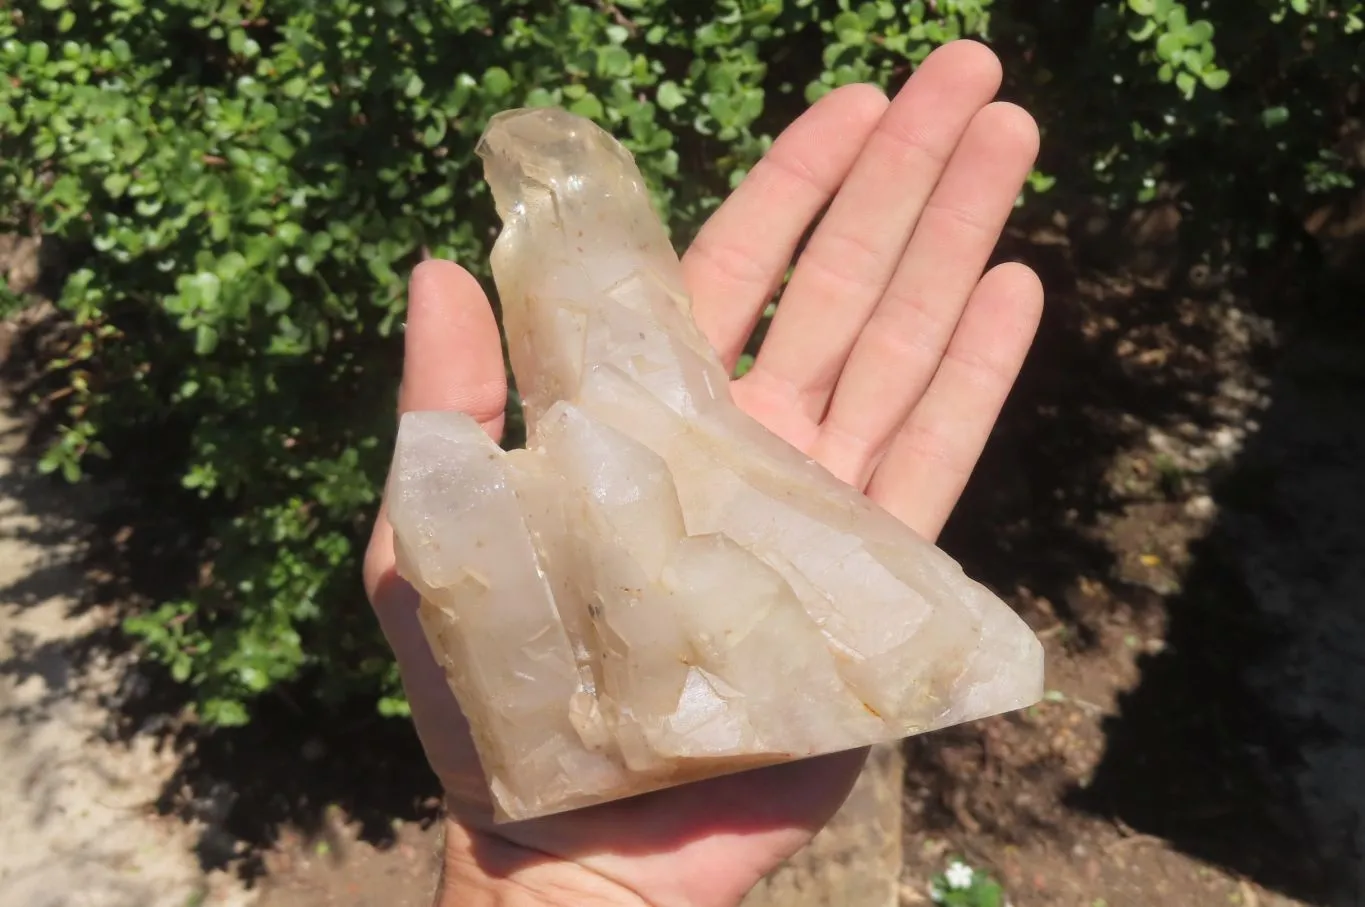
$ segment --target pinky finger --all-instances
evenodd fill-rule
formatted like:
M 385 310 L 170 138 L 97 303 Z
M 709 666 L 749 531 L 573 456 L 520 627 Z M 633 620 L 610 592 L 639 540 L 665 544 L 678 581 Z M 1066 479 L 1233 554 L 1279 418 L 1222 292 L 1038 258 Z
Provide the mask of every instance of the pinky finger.
M 936 538 L 964 489 L 1032 343 L 1043 307 L 1043 287 L 1034 272 L 1022 264 L 1007 263 L 990 270 L 976 287 L 929 387 L 897 434 L 867 487 L 867 495 L 927 539 Z

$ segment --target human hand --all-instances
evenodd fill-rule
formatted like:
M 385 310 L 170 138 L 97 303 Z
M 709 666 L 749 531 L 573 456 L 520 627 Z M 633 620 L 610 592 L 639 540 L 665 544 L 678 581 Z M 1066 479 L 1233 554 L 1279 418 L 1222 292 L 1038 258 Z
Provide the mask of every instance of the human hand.
M 1040 283 L 1028 268 L 1009 263 L 982 274 L 1038 150 L 1037 128 L 1024 110 L 991 101 L 1000 86 L 1000 64 L 986 47 L 966 40 L 939 49 L 924 62 L 893 102 L 868 85 L 833 91 L 792 124 L 699 234 L 683 261 L 697 321 L 728 366 L 733 366 L 811 222 L 830 205 L 799 259 L 755 364 L 732 388 L 740 407 L 928 538 L 935 538 L 961 492 L 1031 343 L 1043 303 Z M 454 904 L 648 904 L 657 907 L 732 907 L 764 875 L 810 840 L 846 797 L 867 753 L 861 750 L 745 772 L 527 822 L 492 826 L 485 784 L 465 722 L 416 622 L 417 595 L 394 571 L 392 531 L 381 511 L 365 560 L 365 586 L 400 666 L 419 736 L 448 796 L 446 890 Z M 446 409 L 469 413 L 496 439 L 503 429 L 506 383 L 498 330 L 485 294 L 466 271 L 447 261 L 419 265 L 411 278 L 400 411 Z

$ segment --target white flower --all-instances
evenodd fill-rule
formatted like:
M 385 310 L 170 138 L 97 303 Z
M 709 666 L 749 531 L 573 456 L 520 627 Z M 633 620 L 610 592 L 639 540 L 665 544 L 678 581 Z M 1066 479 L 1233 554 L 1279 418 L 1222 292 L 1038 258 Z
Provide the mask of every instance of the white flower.
M 950 864 L 945 873 L 945 879 L 951 889 L 968 889 L 972 884 L 974 872 L 971 867 L 959 861 L 955 861 Z

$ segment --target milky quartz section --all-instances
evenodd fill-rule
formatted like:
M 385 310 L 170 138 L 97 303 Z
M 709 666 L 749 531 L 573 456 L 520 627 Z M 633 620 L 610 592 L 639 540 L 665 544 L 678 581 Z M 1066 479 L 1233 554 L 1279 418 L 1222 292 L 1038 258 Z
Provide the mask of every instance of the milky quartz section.
M 400 574 L 420 590 L 422 627 L 471 728 L 499 821 L 518 820 L 589 805 L 711 776 L 891 740 L 1027 706 L 1042 696 L 1042 654 L 1039 642 L 1017 615 L 940 550 L 735 408 L 726 370 L 693 321 L 678 259 L 630 154 L 600 127 L 556 108 L 506 111 L 492 119 L 478 148 L 503 226 L 491 256 L 513 367 L 526 412 L 528 448 L 504 453 L 468 416 L 446 412 L 410 412 L 401 422 L 388 492 Z

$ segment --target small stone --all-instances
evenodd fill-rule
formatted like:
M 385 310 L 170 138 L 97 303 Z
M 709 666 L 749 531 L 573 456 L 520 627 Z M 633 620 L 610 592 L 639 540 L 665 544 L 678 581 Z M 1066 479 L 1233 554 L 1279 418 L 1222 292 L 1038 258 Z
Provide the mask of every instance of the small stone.
M 1185 512 L 1191 517 L 1198 519 L 1208 519 L 1216 513 L 1216 506 L 1212 497 L 1208 495 L 1196 495 L 1188 500 L 1185 505 Z
M 680 264 L 630 153 L 599 127 L 558 109 L 508 111 L 492 119 L 478 148 L 503 226 L 492 257 L 512 366 L 524 404 L 528 448 L 504 453 L 469 416 L 448 412 L 409 412 L 401 421 L 387 495 L 400 572 L 420 593 L 423 629 L 468 720 L 499 821 L 531 818 L 716 775 L 888 741 L 1028 706 L 1042 694 L 1042 645 L 1019 617 L 940 550 L 738 409 L 730 394 L 728 372 L 694 322 Z
M 1240 445 L 1240 440 L 1238 432 L 1230 426 L 1223 426 L 1214 431 L 1209 439 L 1214 447 L 1224 453 L 1233 453 Z

